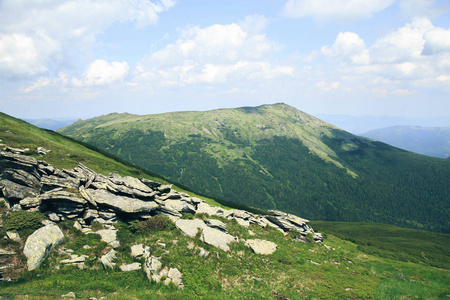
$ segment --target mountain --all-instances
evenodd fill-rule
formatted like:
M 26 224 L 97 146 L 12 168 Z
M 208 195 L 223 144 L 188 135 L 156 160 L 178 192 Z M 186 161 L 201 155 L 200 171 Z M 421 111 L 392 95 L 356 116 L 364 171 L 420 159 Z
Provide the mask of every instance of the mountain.
M 421 154 L 431 156 L 443 158 L 448 158 L 450 155 L 450 127 L 429 127 L 407 126 L 395 126 L 373 130 L 360 135 L 366 137 L 376 140 L 410 151 Z
M 448 203 L 450 196 L 450 187 L 447 182 L 450 177 L 449 161 L 415 154 L 382 143 L 353 135 L 285 104 L 277 104 L 202 112 L 182 112 L 143 116 L 128 114 L 112 114 L 77 122 L 58 131 L 63 134 L 93 145 L 199 192 L 238 203 L 268 209 L 279 209 L 314 220 L 378 222 L 442 232 L 450 232 L 450 209 Z
M 366 115 L 364 116 L 342 115 L 330 114 L 317 114 L 315 116 L 325 121 L 333 124 L 344 130 L 345 130 L 354 134 L 360 135 L 366 132 L 386 127 L 403 126 L 436 127 L 450 127 L 450 117 L 407 117 L 377 116 Z
M 110 154 L 104 155 L 88 145 L 81 144 L 50 131 L 41 129 L 0 113 L 0 186 L 0 268 L 0 293 L 2 298 L 53 299 L 69 298 L 88 299 L 390 299 L 410 298 L 441 299 L 449 294 L 449 235 L 369 223 L 311 222 L 323 232 L 324 243 L 313 243 L 315 237 L 304 219 L 278 212 L 260 215 L 219 205 L 210 199 L 183 192 L 177 188 L 155 182 L 141 169 L 125 164 Z M 11 197 L 13 193 L 22 194 L 22 199 Z M 22 192 L 30 189 L 33 195 Z M 11 182 L 22 188 L 15 189 Z M 35 149 L 44 146 L 46 151 Z

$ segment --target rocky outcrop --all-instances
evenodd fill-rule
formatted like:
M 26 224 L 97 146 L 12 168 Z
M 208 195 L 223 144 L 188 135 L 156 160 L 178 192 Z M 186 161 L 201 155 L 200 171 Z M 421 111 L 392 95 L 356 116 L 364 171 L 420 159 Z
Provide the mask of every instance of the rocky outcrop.
M 62 242 L 64 238 L 64 235 L 58 226 L 50 224 L 39 229 L 29 236 L 26 242 L 23 250 L 24 254 L 27 258 L 27 266 L 28 270 L 32 270 L 37 268 L 48 255 L 51 250 L 52 250 Z
M 147 179 L 139 179 L 128 176 L 122 177 L 114 172 L 106 176 L 97 173 L 80 163 L 76 168 L 69 170 L 57 170 L 44 161 L 40 161 L 16 151 L 0 152 L 0 197 L 5 200 L 8 207 L 15 210 L 38 210 L 45 213 L 50 220 L 46 221 L 48 225 L 38 230 L 27 239 L 24 252 L 28 259 L 29 270 L 36 268 L 47 255 L 50 250 L 60 243 L 64 236 L 55 224 L 69 218 L 75 220 L 75 228 L 87 234 L 93 232 L 90 225 L 96 222 L 102 224 L 104 229 L 95 232 L 114 249 L 119 246 L 115 228 L 111 225 L 119 219 L 147 219 L 159 214 L 165 215 L 171 218 L 178 229 L 191 238 L 198 238 L 205 243 L 226 251 L 230 251 L 230 243 L 239 242 L 239 238 L 228 233 L 226 224 L 216 218 L 202 219 L 182 219 L 182 213 L 205 214 L 236 221 L 241 226 L 248 227 L 254 224 L 263 227 L 270 226 L 284 233 L 295 230 L 301 236 L 313 235 L 314 242 L 322 242 L 323 238 L 320 233 L 315 233 L 306 220 L 284 212 L 272 210 L 266 215 L 260 215 L 237 209 L 227 209 L 209 205 L 203 200 L 173 190 L 171 185 L 162 185 Z M 149 248 L 142 245 L 135 245 L 131 248 L 133 257 L 146 259 L 143 268 L 149 278 L 158 281 L 163 277 L 182 288 L 181 278 L 175 269 L 162 268 L 159 259 L 150 255 Z M 257 254 L 268 255 L 276 251 L 277 245 L 269 241 L 255 239 L 244 242 Z M 115 251 L 112 250 L 101 257 L 100 261 L 105 268 L 114 268 Z M 83 267 L 85 256 L 72 256 L 61 263 L 66 264 L 74 264 Z M 209 256 L 209 251 L 199 248 L 199 256 L 204 257 Z M 134 270 L 138 265 L 120 267 Z

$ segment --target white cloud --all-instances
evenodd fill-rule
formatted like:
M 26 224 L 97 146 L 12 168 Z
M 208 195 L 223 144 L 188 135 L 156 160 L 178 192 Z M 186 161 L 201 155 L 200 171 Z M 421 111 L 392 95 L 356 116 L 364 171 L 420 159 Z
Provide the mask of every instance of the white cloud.
M 340 32 L 337 37 L 334 44 L 330 47 L 325 46 L 321 48 L 321 52 L 327 57 L 338 58 L 345 62 L 349 62 L 355 64 L 367 64 L 369 61 L 369 53 L 364 42 L 356 33 L 348 32 Z
M 321 21 L 338 20 L 343 21 L 364 18 L 370 18 L 372 14 L 383 10 L 391 5 L 396 0 L 373 0 L 369 1 L 365 0 L 288 0 L 285 4 L 283 10 L 283 14 L 288 17 L 297 18 L 311 16 Z
M 425 41 L 423 50 L 423 54 L 427 55 L 440 53 L 445 52 L 450 53 L 450 29 L 446 30 L 442 28 L 434 28 L 431 30 L 426 32 L 423 37 Z
M 47 72 L 51 66 L 53 67 L 61 63 L 71 53 L 75 51 L 84 51 L 90 48 L 95 40 L 97 35 L 107 29 L 115 22 L 133 22 L 139 27 L 155 24 L 158 20 L 158 14 L 174 6 L 174 1 L 170 0 L 155 1 L 133 0 L 47 0 L 39 1 L 27 0 L 23 1 L 11 0 L 2 0 L 0 14 L 0 73 L 0 77 L 14 78 L 31 76 Z M 28 68 L 23 67 L 28 64 Z
M 321 52 L 327 59 L 327 73 L 322 73 L 317 79 L 316 87 L 329 91 L 333 90 L 327 82 L 341 82 L 341 86 L 349 86 L 360 88 L 373 95 L 384 96 L 391 94 L 397 96 L 412 96 L 417 88 L 442 86 L 450 74 L 450 30 L 434 26 L 428 18 L 414 18 L 411 22 L 386 34 L 378 39 L 371 45 L 367 45 L 361 37 L 355 33 L 349 32 L 339 33 L 333 45 L 321 47 Z
M 390 33 L 384 37 L 377 40 L 370 50 L 371 59 L 373 62 L 384 63 L 390 63 L 399 62 L 397 63 L 418 59 L 421 55 L 425 44 L 424 35 L 427 32 L 433 29 L 434 27 L 430 20 L 426 18 L 415 18 L 412 22 Z
M 84 73 L 81 79 L 75 78 L 72 79 L 72 83 L 76 86 L 95 86 L 97 85 L 102 86 L 110 84 L 124 79 L 127 74 L 129 70 L 129 65 L 125 62 L 116 62 L 108 63 L 107 61 L 99 59 L 90 64 L 90 65 Z
M 45 62 L 41 61 L 34 42 L 32 38 L 22 34 L 13 34 L 9 35 L 0 35 L 0 73 L 5 77 L 28 76 L 47 71 L 47 68 Z
M 260 32 L 265 25 L 266 20 L 258 16 L 250 16 L 239 25 L 235 23 L 225 25 L 217 24 L 205 28 L 195 27 L 190 27 L 181 32 L 181 36 L 174 44 L 170 44 L 158 51 L 153 53 L 139 64 L 137 68 L 138 75 L 134 81 L 141 81 L 158 80 L 163 84 L 168 86 L 201 83 L 217 84 L 221 83 L 236 82 L 242 83 L 253 80 L 269 80 L 281 76 L 292 76 L 295 70 L 288 66 L 274 65 L 268 62 L 267 58 L 280 47 Z

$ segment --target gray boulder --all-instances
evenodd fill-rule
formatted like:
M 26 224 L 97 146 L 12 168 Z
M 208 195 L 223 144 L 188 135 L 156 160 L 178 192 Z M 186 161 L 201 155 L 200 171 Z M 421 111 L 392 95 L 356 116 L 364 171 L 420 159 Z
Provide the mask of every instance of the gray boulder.
M 230 249 L 228 245 L 229 244 L 233 242 L 237 242 L 238 240 L 237 238 L 229 234 L 217 229 L 206 226 L 206 227 L 202 228 L 202 234 L 200 238 L 202 241 L 206 243 L 214 246 L 225 251 L 229 251 Z
M 28 270 L 33 270 L 40 266 L 43 260 L 48 256 L 49 252 L 59 245 L 64 239 L 64 235 L 58 226 L 54 225 L 47 225 L 37 230 L 32 234 L 27 239 L 23 250 L 24 254 L 27 258 L 27 264 Z
M 245 242 L 245 245 L 249 247 L 257 254 L 265 255 L 269 255 L 276 251 L 277 247 L 278 246 L 274 243 L 270 241 L 263 240 L 257 239 L 250 239 Z
M 142 269 L 141 268 L 141 264 L 137 262 L 133 262 L 135 263 L 127 264 L 121 264 L 119 268 L 124 272 L 134 271 Z

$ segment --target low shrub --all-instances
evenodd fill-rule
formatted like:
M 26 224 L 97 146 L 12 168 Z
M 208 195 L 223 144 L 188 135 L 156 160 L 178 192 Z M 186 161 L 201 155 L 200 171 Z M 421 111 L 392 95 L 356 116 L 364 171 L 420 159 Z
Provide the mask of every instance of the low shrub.
M 17 211 L 13 211 L 3 216 L 3 226 L 6 231 L 20 231 L 26 229 L 37 229 L 43 226 L 41 221 L 45 219 L 45 215 L 39 212 Z
M 130 221 L 129 228 L 132 233 L 143 234 L 150 232 L 166 230 L 170 230 L 174 228 L 174 225 L 168 217 L 160 215 L 158 215 L 144 221 L 140 221 L 136 220 L 131 222 Z

